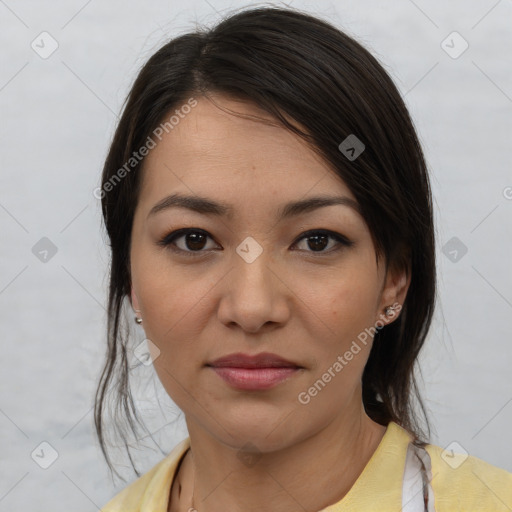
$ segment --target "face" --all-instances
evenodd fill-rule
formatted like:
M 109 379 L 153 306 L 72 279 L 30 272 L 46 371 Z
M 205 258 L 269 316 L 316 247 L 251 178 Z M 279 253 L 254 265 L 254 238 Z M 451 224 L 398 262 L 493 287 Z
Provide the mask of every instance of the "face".
M 169 131 L 146 157 L 140 194 L 134 218 L 131 249 L 132 303 L 141 315 L 146 336 L 160 351 L 153 364 L 165 389 L 185 415 L 189 427 L 202 429 L 223 443 L 238 448 L 251 438 L 263 452 L 301 441 L 333 422 L 340 422 L 361 413 L 361 376 L 370 351 L 374 326 L 391 322 L 382 315 L 385 307 L 396 302 L 403 304 L 408 285 L 404 275 L 384 275 L 384 265 L 377 266 L 370 233 L 349 189 L 301 139 L 283 128 L 228 114 L 204 98 L 197 98 L 197 105 Z M 225 381 L 208 364 L 220 357 L 239 352 L 252 355 L 269 351 L 301 367 L 267 389 L 241 389 Z M 191 203 L 152 209 L 170 195 L 200 197 L 227 208 L 192 209 Z M 340 205 L 287 209 L 288 215 L 282 215 L 286 204 L 318 197 L 345 198 Z M 214 102 L 237 112 L 271 118 L 253 105 L 217 95 Z

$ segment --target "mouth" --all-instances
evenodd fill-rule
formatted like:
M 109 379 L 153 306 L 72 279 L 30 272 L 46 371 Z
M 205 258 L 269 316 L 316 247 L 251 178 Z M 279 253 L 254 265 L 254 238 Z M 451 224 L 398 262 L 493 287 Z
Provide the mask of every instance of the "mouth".
M 244 390 L 263 390 L 272 388 L 300 372 L 304 368 L 298 364 L 271 353 L 261 353 L 256 355 L 252 355 L 237 353 L 222 357 L 206 365 L 211 368 L 220 377 L 227 383 L 233 387 Z
M 286 367 L 248 368 L 222 367 L 211 367 L 217 375 L 223 379 L 227 383 L 233 387 L 244 390 L 263 390 L 272 388 L 278 384 L 287 380 L 291 377 L 299 372 L 300 368 Z

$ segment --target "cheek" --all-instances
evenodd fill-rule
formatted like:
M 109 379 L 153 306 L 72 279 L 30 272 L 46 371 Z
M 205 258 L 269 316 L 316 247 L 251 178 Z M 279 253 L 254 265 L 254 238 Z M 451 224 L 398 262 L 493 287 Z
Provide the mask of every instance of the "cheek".
M 319 287 L 309 288 L 308 305 L 313 305 L 308 315 L 311 320 L 309 328 L 311 339 L 317 341 L 312 349 L 315 356 L 315 363 L 306 387 L 302 391 L 302 397 L 311 400 L 311 410 L 316 412 L 319 421 L 328 420 L 332 405 L 342 409 L 352 401 L 361 382 L 361 377 L 372 347 L 372 337 L 364 330 L 372 324 L 374 298 L 377 287 L 368 272 L 365 276 L 355 273 L 349 277 L 342 278 L 337 285 L 324 286 L 323 291 Z
M 214 285 L 208 280 L 187 280 L 185 276 L 168 270 L 162 273 L 150 272 L 139 287 L 139 293 L 144 309 L 143 324 L 147 334 L 152 336 L 157 344 L 164 349 L 173 342 L 185 345 L 200 333 L 205 320 L 201 320 L 205 315 L 205 309 L 207 302 L 208 291 Z
M 365 258 L 354 258 L 344 266 L 321 278 L 302 281 L 304 285 L 299 291 L 304 297 L 303 319 L 308 318 L 307 327 L 311 339 L 316 341 L 313 348 L 315 361 L 311 383 L 320 380 L 327 384 L 317 405 L 326 404 L 332 399 L 339 403 L 349 399 L 358 385 L 372 345 L 371 331 L 366 331 L 374 324 L 375 306 L 379 288 L 378 277 Z
M 377 299 L 378 291 L 378 284 L 376 278 L 368 268 L 368 267 L 345 272 L 341 271 L 337 277 L 324 281 L 321 287 L 319 281 L 314 289 L 310 289 L 308 303 L 315 306 L 311 308 L 320 318 L 333 334 L 339 335 L 339 339 L 347 339 L 347 337 L 354 336 L 372 324 L 375 314 L 374 305 Z
M 165 345 L 168 338 L 173 336 L 174 331 L 178 330 L 191 323 L 189 319 L 201 308 L 201 300 L 214 285 L 214 281 L 205 274 L 204 279 L 198 278 L 197 273 L 193 276 L 186 266 L 179 266 L 173 263 L 170 255 L 163 248 L 153 248 L 148 241 L 144 246 L 135 247 L 133 252 L 132 267 L 133 279 L 136 286 L 143 319 L 143 325 L 147 335 L 151 334 L 159 344 Z

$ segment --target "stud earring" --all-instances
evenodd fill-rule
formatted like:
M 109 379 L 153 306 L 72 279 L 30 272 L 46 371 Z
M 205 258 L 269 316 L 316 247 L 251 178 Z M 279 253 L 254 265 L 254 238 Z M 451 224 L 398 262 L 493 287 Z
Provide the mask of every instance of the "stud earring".
M 134 319 L 136 323 L 140 325 L 142 322 L 142 318 L 140 318 L 136 316 L 135 317 Z M 140 310 L 137 310 L 136 308 L 135 312 L 140 313 Z
M 400 305 L 395 306 L 393 305 L 389 306 L 388 305 L 385 309 L 385 315 L 388 317 L 394 316 L 395 312 L 394 314 L 395 309 L 399 309 L 400 307 Z

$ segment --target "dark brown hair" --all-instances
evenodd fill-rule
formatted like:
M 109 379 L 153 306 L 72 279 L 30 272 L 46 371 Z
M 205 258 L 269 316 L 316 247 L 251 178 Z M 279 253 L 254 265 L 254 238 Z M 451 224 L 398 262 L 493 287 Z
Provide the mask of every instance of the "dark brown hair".
M 364 406 L 369 416 L 383 426 L 394 420 L 420 440 L 426 439 L 416 404 L 421 412 L 429 437 L 430 428 L 415 376 L 415 364 L 431 324 L 436 294 L 435 242 L 430 184 L 425 160 L 412 120 L 396 86 L 378 61 L 359 43 L 329 23 L 297 10 L 273 7 L 241 10 L 224 19 L 211 29 L 202 29 L 174 38 L 158 50 L 141 69 L 128 96 L 105 163 L 102 176 L 102 212 L 112 251 L 108 303 L 108 350 L 95 399 L 95 427 L 108 466 L 113 469 L 107 452 L 103 414 L 109 389 L 113 388 L 116 414 L 114 426 L 121 437 L 137 476 L 126 440 L 126 431 L 116 415 L 125 416 L 133 433 L 137 435 L 135 420 L 140 423 L 129 386 L 128 350 L 129 333 L 123 329 L 123 302 L 130 297 L 131 282 L 129 257 L 132 224 L 140 186 L 143 159 L 114 183 L 115 175 L 145 143 L 164 118 L 192 96 L 199 97 L 217 92 L 253 102 L 287 128 L 305 139 L 352 191 L 372 235 L 377 257 L 385 255 L 386 268 L 408 269 L 412 280 L 398 319 L 376 332 L 372 349 L 362 377 Z M 350 135 L 355 135 L 365 146 L 364 152 L 351 161 L 338 147 Z

